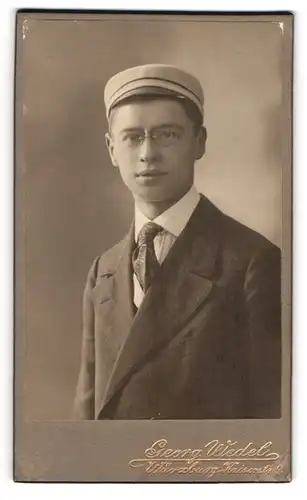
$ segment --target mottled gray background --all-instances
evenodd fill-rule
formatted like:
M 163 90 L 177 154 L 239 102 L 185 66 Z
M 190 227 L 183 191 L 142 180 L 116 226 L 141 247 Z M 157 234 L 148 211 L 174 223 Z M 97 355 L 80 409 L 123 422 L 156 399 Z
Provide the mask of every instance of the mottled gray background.
M 22 415 L 26 419 L 69 419 L 79 366 L 81 333 L 81 300 L 86 275 L 93 258 L 120 239 L 129 227 L 133 208 L 130 195 L 122 184 L 117 170 L 112 168 L 104 144 L 106 125 L 103 103 L 103 88 L 109 77 L 128 66 L 154 62 L 177 64 L 198 76 L 205 90 L 205 123 L 208 129 L 207 155 L 197 165 L 195 185 L 224 211 L 263 234 L 277 244 L 281 245 L 281 154 L 280 115 L 282 95 L 281 62 L 281 28 L 278 23 L 258 21 L 226 22 L 167 21 L 162 18 L 148 20 L 74 20 L 72 14 L 64 20 L 26 20 L 20 28 L 23 32 L 19 57 L 20 65 L 19 99 L 23 112 L 19 148 L 23 171 L 23 220 L 25 251 L 25 305 L 24 354 L 20 371 L 23 399 Z

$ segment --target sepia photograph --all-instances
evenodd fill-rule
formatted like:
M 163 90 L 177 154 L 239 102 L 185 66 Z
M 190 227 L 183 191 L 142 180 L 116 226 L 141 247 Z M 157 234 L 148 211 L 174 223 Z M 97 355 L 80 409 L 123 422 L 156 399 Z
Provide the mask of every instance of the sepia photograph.
M 289 480 L 291 352 L 291 154 L 292 14 L 243 15 L 95 12 L 19 11 L 16 22 L 15 129 L 15 472 L 17 480 L 86 481 L 130 480 L 221 481 Z M 123 462 L 114 468 L 115 455 L 123 448 Z M 206 465 L 212 460 L 220 466 L 214 472 Z M 100 470 L 94 457 L 100 455 Z

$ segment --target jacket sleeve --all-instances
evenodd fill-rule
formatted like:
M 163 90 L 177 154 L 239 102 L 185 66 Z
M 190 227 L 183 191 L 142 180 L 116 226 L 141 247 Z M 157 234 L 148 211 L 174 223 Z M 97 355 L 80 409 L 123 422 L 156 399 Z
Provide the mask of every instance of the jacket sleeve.
M 96 280 L 98 257 L 92 265 L 88 275 L 83 296 L 82 319 L 82 334 L 81 357 L 81 363 L 74 402 L 73 409 L 73 418 L 79 420 L 90 420 L 94 419 L 95 405 L 95 342 L 94 327 L 95 323 L 94 310 L 94 305 L 91 296 L 91 292 Z
M 275 245 L 270 245 L 251 260 L 246 273 L 244 291 L 245 299 L 249 353 L 247 361 L 249 377 L 249 393 L 251 413 L 256 418 L 279 418 L 281 414 L 281 257 L 280 250 Z

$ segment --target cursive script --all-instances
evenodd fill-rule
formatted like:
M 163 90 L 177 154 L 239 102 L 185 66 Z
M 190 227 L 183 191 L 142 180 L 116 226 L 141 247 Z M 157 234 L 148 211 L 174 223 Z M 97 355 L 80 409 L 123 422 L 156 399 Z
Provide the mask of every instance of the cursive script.
M 145 450 L 145 456 L 150 459 L 156 459 L 181 460 L 187 461 L 188 463 L 200 457 L 202 453 L 202 449 L 194 449 L 190 448 L 184 449 L 174 449 L 167 447 L 168 443 L 166 439 L 160 439 L 153 443 L 150 448 Z
M 249 442 L 242 445 L 238 441 L 228 440 L 224 442 L 217 439 L 212 440 L 206 443 L 203 447 L 195 448 L 190 447 L 182 448 L 169 446 L 167 439 L 163 438 L 155 441 L 147 448 L 144 451 L 143 457 L 133 459 L 128 463 L 132 467 L 145 467 L 146 472 L 150 474 L 189 474 L 193 473 L 206 475 L 210 477 L 217 474 L 250 474 L 279 475 L 283 473 L 284 469 L 283 465 L 279 463 L 280 456 L 277 452 L 273 451 L 273 444 L 270 440 L 259 445 Z M 255 466 L 251 466 L 249 462 L 256 462 Z
M 253 442 L 249 442 L 246 446 L 239 446 L 237 441 L 227 440 L 225 444 L 216 439 L 211 441 L 205 445 L 206 453 L 208 457 L 217 458 L 245 458 L 243 459 L 251 458 L 258 459 L 263 458 L 275 460 L 280 456 L 276 453 L 271 451 L 272 449 L 272 442 L 270 441 L 267 442 L 258 447 L 253 444 Z

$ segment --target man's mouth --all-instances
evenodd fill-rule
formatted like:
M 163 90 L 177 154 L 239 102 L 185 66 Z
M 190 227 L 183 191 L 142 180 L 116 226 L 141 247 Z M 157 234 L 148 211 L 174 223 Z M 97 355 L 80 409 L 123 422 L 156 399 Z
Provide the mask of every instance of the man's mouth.
M 162 171 L 158 170 L 144 170 L 137 174 L 137 177 L 149 177 L 149 178 L 153 177 L 157 177 L 161 176 L 166 175 L 166 173 Z

